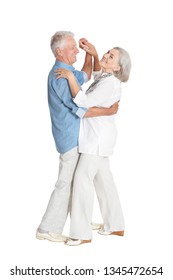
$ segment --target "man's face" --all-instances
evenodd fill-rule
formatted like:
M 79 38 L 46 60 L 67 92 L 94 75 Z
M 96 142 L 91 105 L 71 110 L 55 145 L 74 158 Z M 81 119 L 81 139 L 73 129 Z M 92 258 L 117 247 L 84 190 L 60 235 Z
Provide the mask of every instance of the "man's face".
M 72 65 L 77 61 L 77 57 L 76 57 L 79 52 L 75 39 L 71 37 L 67 37 L 65 40 L 64 48 L 61 51 L 61 57 L 63 62 L 67 64 Z

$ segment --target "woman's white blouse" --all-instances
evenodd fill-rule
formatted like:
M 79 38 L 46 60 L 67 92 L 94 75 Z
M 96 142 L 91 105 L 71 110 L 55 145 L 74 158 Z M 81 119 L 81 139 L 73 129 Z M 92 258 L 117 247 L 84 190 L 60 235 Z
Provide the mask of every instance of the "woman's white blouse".
M 115 115 L 110 116 L 105 116 L 99 117 L 85 118 L 81 119 L 79 137 L 79 152 L 82 153 L 103 156 L 108 156 L 112 154 L 114 146 L 116 141 L 117 133 L 115 122 Z M 89 108 L 94 106 L 107 108 L 117 101 L 119 101 L 121 96 L 121 83 L 119 79 L 112 75 L 105 78 L 101 79 L 100 78 L 103 74 L 97 72 L 93 72 L 94 78 L 99 81 L 85 93 L 82 90 L 78 92 L 77 96 L 72 100 L 80 107 L 84 107 Z

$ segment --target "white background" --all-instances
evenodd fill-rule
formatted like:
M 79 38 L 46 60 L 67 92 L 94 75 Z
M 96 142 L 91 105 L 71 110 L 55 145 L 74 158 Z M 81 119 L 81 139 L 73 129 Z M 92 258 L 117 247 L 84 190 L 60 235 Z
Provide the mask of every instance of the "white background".
M 163 266 L 164 274 L 155 276 L 140 276 L 145 279 L 162 279 L 171 280 L 172 250 L 172 216 L 173 210 L 172 203 L 173 129 L 172 97 L 173 93 L 172 78 L 173 51 L 172 34 L 172 14 L 171 1 L 151 0 L 143 1 L 131 0 L 81 1 L 77 0 L 61 1 L 39 1 L 5 0 L 0 3 L 0 34 L 1 40 L 0 49 L 0 130 L 1 134 L 0 157 L 1 164 L 0 191 L 0 232 L 1 271 L 2 279 L 14 279 L 10 274 L 10 269 L 17 265 L 20 268 L 34 267 L 39 268 L 64 268 L 65 264 L 70 268 L 92 268 L 101 271 L 93 276 L 83 276 L 83 279 L 104 279 L 109 277 L 103 275 L 105 266 L 131 266 L 158 267 Z M 51 193 L 57 178 L 58 168 L 58 157 L 51 132 L 51 127 L 47 101 L 47 75 L 54 62 L 54 58 L 49 46 L 51 37 L 57 30 L 70 30 L 74 32 L 77 40 L 81 37 L 87 37 L 97 48 L 100 56 L 110 48 L 117 46 L 123 47 L 130 53 L 132 61 L 132 70 L 129 82 L 123 85 L 123 95 L 117 117 L 118 139 L 114 155 L 111 158 L 111 164 L 123 208 L 126 224 L 126 231 L 124 238 L 113 236 L 107 237 L 101 236 L 93 232 L 93 243 L 75 247 L 69 247 L 62 244 L 36 240 L 35 232 L 47 205 Z M 62 279 L 57 276 L 21 276 L 21 279 Z M 75 67 L 81 69 L 84 55 L 81 50 Z M 114 275 L 109 279 L 135 279 L 132 275 L 122 276 Z M 96 201 L 94 216 L 94 221 L 99 221 L 100 215 Z M 64 276 L 64 279 L 76 279 L 76 276 Z M 69 219 L 64 232 L 68 235 Z

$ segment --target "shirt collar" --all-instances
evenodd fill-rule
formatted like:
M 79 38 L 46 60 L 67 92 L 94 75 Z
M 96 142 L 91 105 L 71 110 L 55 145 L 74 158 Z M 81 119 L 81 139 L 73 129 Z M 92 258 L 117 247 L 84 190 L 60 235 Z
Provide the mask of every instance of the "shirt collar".
M 67 64 L 56 60 L 55 62 L 55 66 L 59 68 L 63 68 L 73 71 L 76 69 L 72 66 Z

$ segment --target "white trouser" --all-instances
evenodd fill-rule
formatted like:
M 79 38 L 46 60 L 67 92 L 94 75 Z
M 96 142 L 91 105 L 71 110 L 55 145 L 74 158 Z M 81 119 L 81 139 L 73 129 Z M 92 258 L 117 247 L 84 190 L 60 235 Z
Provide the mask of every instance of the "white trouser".
M 71 194 L 72 188 L 72 183 L 73 177 L 78 160 L 79 156 L 78 151 L 77 153 L 77 148 L 75 148 L 65 153 L 60 155 L 59 170 L 59 175 L 54 189 L 51 196 L 45 213 L 40 224 L 39 229 L 42 231 L 58 233 L 62 233 L 66 219 L 68 214 Z
M 81 154 L 75 173 L 73 186 L 72 207 L 70 229 L 70 237 L 72 238 L 85 240 L 92 239 L 92 235 L 91 224 L 93 207 L 94 193 L 94 185 L 96 191 L 104 224 L 104 229 L 110 231 L 124 231 L 124 220 L 122 211 L 116 188 L 111 171 L 109 165 L 109 157 L 102 157 L 94 155 Z

